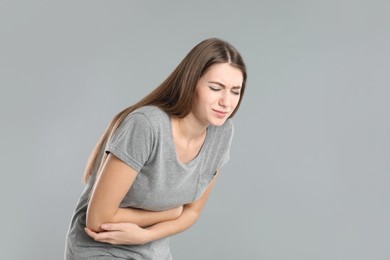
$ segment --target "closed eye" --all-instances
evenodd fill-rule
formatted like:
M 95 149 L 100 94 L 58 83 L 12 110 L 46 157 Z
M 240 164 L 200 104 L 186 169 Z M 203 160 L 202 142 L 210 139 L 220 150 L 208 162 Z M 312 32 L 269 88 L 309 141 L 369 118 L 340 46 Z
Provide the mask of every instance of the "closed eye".
M 221 87 L 215 86 L 209 86 L 209 88 L 213 91 L 220 91 L 221 89 Z
M 222 88 L 218 86 L 209 86 L 209 88 L 213 91 L 220 91 Z M 239 94 L 240 96 L 240 91 L 235 90 L 231 90 L 231 93 L 238 96 Z

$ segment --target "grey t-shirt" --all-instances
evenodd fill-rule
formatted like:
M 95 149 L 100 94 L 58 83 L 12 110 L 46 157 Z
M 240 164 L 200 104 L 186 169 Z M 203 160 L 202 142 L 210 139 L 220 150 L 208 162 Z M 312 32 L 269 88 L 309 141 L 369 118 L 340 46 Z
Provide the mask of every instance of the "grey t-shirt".
M 154 211 L 159 211 L 190 203 L 200 198 L 215 174 L 229 159 L 229 150 L 233 135 L 233 125 L 230 119 L 226 121 L 224 125 L 218 127 L 214 126 L 208 127 L 205 141 L 198 155 L 191 161 L 185 164 L 179 161 L 174 144 L 171 119 L 165 112 L 154 106 L 145 106 L 128 115 L 114 134 L 113 138 L 104 151 L 113 154 L 138 172 L 136 179 L 121 203 L 119 207 L 131 207 Z M 115 246 L 94 241 L 86 235 L 83 229 L 85 225 L 85 218 L 89 195 L 95 179 L 95 173 L 90 179 L 79 201 L 68 232 L 66 254 L 66 259 L 93 259 L 98 256 L 106 256 L 98 259 L 110 259 L 117 258 L 134 259 L 167 260 L 171 259 L 168 237 L 142 245 L 131 245 Z

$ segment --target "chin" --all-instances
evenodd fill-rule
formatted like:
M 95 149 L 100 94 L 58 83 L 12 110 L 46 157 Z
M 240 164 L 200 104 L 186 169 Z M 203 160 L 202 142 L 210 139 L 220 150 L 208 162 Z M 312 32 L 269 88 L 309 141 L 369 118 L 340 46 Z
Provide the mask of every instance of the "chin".
M 218 120 L 212 120 L 214 121 L 210 122 L 210 125 L 217 126 L 221 126 L 225 124 L 223 123 L 225 123 L 227 119 L 220 119 Z

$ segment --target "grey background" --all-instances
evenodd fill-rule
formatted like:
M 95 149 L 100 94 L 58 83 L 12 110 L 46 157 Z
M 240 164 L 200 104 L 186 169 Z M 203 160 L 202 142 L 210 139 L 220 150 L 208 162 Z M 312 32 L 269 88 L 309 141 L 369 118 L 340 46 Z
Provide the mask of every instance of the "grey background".
M 81 177 L 88 155 L 114 114 L 143 97 L 165 78 L 195 44 L 208 37 L 221 37 L 231 42 L 242 52 L 249 69 L 249 80 L 243 104 L 235 120 L 236 132 L 230 162 L 224 170 L 201 219 L 193 228 L 171 239 L 174 259 L 232 259 L 301 260 L 390 259 L 390 211 L 389 207 L 390 191 L 389 85 L 390 1 L 335 0 L 321 1 L 118 1 L 51 1 L 2 1 L 0 5 L 0 64 L 1 162 L 2 180 L 0 185 L 1 227 L 0 259 L 62 259 L 65 236 L 72 212 L 83 187 Z

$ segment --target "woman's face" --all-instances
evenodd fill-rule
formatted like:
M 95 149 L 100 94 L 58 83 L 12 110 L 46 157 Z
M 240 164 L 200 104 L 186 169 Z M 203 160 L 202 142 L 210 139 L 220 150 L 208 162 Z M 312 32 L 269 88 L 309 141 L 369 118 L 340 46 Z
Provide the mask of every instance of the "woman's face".
M 243 81 L 243 75 L 241 71 L 227 63 L 222 63 L 220 64 L 216 64 L 210 67 L 206 73 L 199 79 L 195 93 L 192 113 L 202 124 L 219 126 L 223 124 L 235 109 L 239 101 L 239 99 Z

